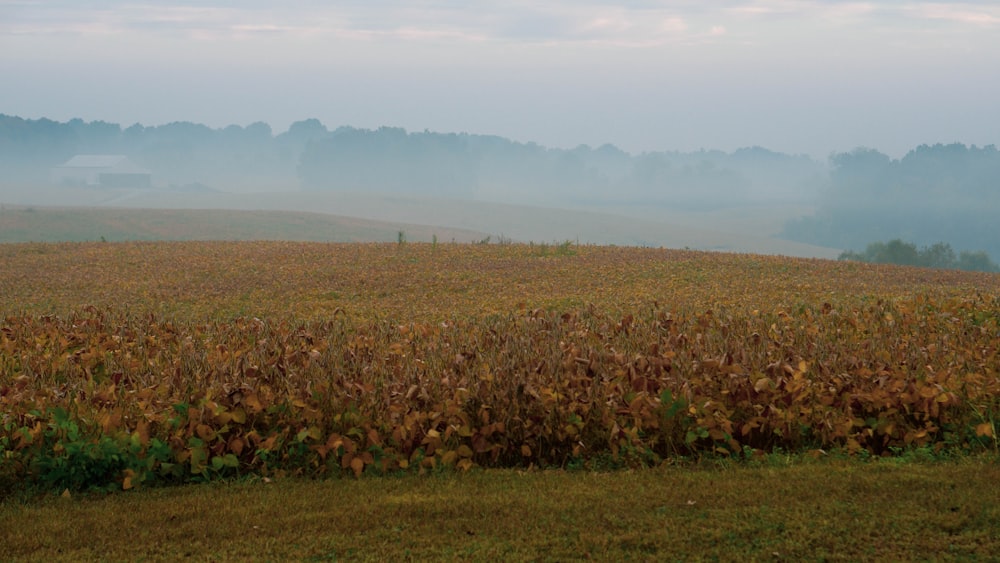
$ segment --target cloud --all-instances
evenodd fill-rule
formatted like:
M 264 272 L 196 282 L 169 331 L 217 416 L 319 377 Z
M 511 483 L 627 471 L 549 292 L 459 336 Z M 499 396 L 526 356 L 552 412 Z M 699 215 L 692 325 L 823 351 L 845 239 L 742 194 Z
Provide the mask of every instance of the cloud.
M 463 2 L 353 1 L 333 3 L 292 2 L 277 4 L 255 1 L 238 3 L 221 1 L 196 3 L 126 2 L 121 0 L 100 2 L 86 6 L 66 1 L 49 3 L 1 2 L 0 35 L 90 35 L 148 33 L 197 37 L 241 36 L 254 33 L 294 35 L 304 33 L 337 37 L 374 37 L 421 41 L 425 40 L 549 42 L 580 42 L 605 41 L 641 44 L 684 32 L 686 27 L 683 9 L 665 9 L 655 2 L 637 2 L 625 7 L 596 2 L 574 2 L 567 0 L 545 3 L 484 1 L 473 6 Z
M 1000 6 L 991 1 L 946 3 L 940 2 L 898 2 L 889 0 L 873 1 L 845 2 L 837 0 L 749 0 L 729 3 L 722 11 L 733 15 L 747 17 L 776 17 L 836 21 L 850 20 L 859 23 L 874 22 L 895 27 L 905 27 L 921 20 L 941 20 L 963 25 L 982 26 L 1000 26 Z
M 619 5 L 597 0 L 557 0 L 541 3 L 524 0 L 484 0 L 473 5 L 455 0 L 420 1 L 400 0 L 350 0 L 333 3 L 304 0 L 275 3 L 263 0 L 186 2 L 105 0 L 84 4 L 67 0 L 36 2 L 0 0 L 0 37 L 17 35 L 87 37 L 120 35 L 140 42 L 151 36 L 169 39 L 216 40 L 266 38 L 300 42 L 304 40 L 355 40 L 458 44 L 480 42 L 551 45 L 589 44 L 639 48 L 698 43 L 773 43 L 783 38 L 775 29 L 801 30 L 813 25 L 816 29 L 856 26 L 860 29 L 877 27 L 880 32 L 899 30 L 914 31 L 928 21 L 959 28 L 986 29 L 1000 26 L 1000 7 L 990 2 L 927 2 L 804 0 L 730 0 L 710 3 L 687 0 L 668 2 L 641 0 Z
M 919 19 L 942 21 L 978 27 L 1000 27 L 1000 7 L 993 5 L 987 5 L 971 3 L 925 3 L 907 9 L 907 13 L 912 17 Z

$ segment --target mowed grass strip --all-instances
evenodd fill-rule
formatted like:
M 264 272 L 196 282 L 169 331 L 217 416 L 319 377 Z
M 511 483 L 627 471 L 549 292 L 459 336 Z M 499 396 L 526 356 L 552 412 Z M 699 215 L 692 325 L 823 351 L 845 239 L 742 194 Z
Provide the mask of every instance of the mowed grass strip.
M 991 560 L 1000 550 L 1000 468 L 994 460 L 974 458 L 956 462 L 921 463 L 886 461 L 863 463 L 837 460 L 720 467 L 665 466 L 654 469 L 609 473 L 589 472 L 494 470 L 352 480 L 248 482 L 147 490 L 127 494 L 66 498 L 54 496 L 25 503 L 10 501 L 0 507 L 0 560 L 382 560 L 689 560 Z

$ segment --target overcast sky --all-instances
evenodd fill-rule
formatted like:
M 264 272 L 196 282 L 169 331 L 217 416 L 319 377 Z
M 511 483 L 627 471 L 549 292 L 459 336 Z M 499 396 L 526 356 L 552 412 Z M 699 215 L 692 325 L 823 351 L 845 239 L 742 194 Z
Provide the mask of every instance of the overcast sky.
M 217 127 L 266 120 L 278 134 L 294 121 L 316 116 L 330 128 L 342 125 L 493 134 L 558 147 L 612 143 L 628 151 L 720 149 L 728 151 L 751 145 L 821 157 L 865 145 L 898 156 L 921 143 L 1000 144 L 1000 2 L 851 2 L 812 0 L 633 1 L 614 4 L 591 0 L 417 1 L 390 0 L 324 1 L 211 0 L 194 2 L 167 1 L 0 0 L 0 112 L 30 118 L 105 120 L 126 125 L 194 121 Z

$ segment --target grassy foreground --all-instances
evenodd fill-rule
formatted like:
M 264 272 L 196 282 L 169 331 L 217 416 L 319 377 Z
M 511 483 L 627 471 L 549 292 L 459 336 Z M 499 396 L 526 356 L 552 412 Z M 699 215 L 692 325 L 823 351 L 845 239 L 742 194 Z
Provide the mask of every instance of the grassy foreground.
M 353 480 L 284 480 L 202 485 L 102 496 L 63 498 L 54 495 L 40 501 L 0 503 L 0 559 L 5 560 L 333 560 L 705 560 L 989 560 L 1000 552 L 1000 464 L 975 458 L 941 463 L 829 461 L 714 468 L 671 467 L 612 473 L 497 470 Z

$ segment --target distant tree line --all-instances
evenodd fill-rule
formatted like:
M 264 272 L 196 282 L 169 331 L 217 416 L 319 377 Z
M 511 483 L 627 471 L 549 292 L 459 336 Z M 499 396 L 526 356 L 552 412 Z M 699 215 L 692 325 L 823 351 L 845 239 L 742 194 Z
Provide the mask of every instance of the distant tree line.
M 0 114 L 0 183 L 47 183 L 50 169 L 77 154 L 123 154 L 152 171 L 156 184 L 201 184 L 225 190 L 275 187 L 445 197 L 551 206 L 639 206 L 677 210 L 796 203 L 817 206 L 814 214 L 785 224 L 782 238 L 842 249 L 862 248 L 871 241 L 904 240 L 926 246 L 947 240 L 961 258 L 963 251 L 1000 257 L 1000 154 L 995 146 L 978 147 L 959 144 L 920 146 L 897 160 L 875 150 L 862 148 L 832 156 L 828 164 L 752 146 L 729 153 L 718 151 L 628 153 L 612 145 L 551 148 L 490 135 L 459 133 L 412 132 L 388 126 L 372 130 L 341 126 L 331 130 L 315 118 L 294 122 L 285 133 L 275 134 L 266 122 L 217 129 L 183 121 L 157 126 L 122 126 L 101 121 L 28 119 Z
M 274 135 L 269 124 L 259 122 L 243 127 L 234 125 L 217 130 L 197 123 L 179 122 L 149 127 L 137 124 L 124 128 L 117 124 L 100 121 L 85 122 L 78 118 L 64 123 L 45 119 L 32 120 L 0 114 L 0 182 L 42 183 L 48 181 L 50 169 L 77 154 L 125 154 L 138 164 L 151 170 L 159 183 L 179 184 L 202 183 L 222 188 L 248 182 L 277 182 L 296 185 L 296 166 L 306 144 L 316 135 L 328 133 L 317 120 L 294 123 L 287 133 Z
M 824 165 L 805 156 L 790 156 L 755 147 L 735 151 L 657 152 L 631 155 L 610 144 L 594 148 L 584 145 L 571 149 L 555 149 L 494 136 L 459 133 L 411 132 L 390 126 L 371 130 L 343 126 L 331 131 L 316 118 L 293 123 L 286 133 L 274 134 L 268 124 L 260 122 L 244 127 L 233 125 L 218 130 L 188 121 L 156 126 L 133 125 L 125 128 L 113 123 L 75 119 L 62 123 L 46 119 L 33 120 L 0 114 L 0 167 L 7 181 L 45 181 L 51 168 L 77 154 L 124 154 L 153 172 L 155 181 L 179 184 L 198 182 L 224 188 L 233 184 L 264 181 L 290 183 L 309 189 L 441 196 L 535 204 L 597 204 L 614 203 L 684 207 L 717 207 L 764 201 L 808 201 L 814 198 L 825 173 Z
M 726 153 L 719 151 L 699 151 L 691 153 L 660 152 L 631 155 L 610 144 L 594 148 L 584 145 L 571 149 L 551 149 L 532 143 L 520 143 L 498 136 L 407 131 L 389 126 L 371 130 L 342 127 L 310 143 L 302 156 L 298 173 L 305 188 L 321 190 L 386 190 L 395 192 L 549 203 L 638 203 L 679 207 L 721 207 L 754 201 L 801 201 L 813 198 L 825 170 L 822 165 L 804 156 L 789 156 L 757 147 Z
M 865 262 L 914 266 L 944 269 L 954 269 L 970 271 L 1000 272 L 1000 266 L 993 262 L 988 254 L 982 251 L 961 251 L 957 255 L 949 244 L 941 242 L 918 249 L 915 244 L 894 239 L 888 242 L 875 242 L 868 245 L 864 252 L 846 251 L 840 254 L 838 260 L 852 260 Z
M 838 248 L 858 248 L 874 240 L 907 240 L 919 245 L 930 245 L 945 240 L 961 251 L 985 251 L 988 255 L 1000 256 L 1000 153 L 994 145 L 979 147 L 960 144 L 921 145 L 896 161 L 872 149 L 859 149 L 831 157 L 830 186 L 821 197 L 815 214 L 789 223 L 784 227 L 783 236 L 792 240 Z

